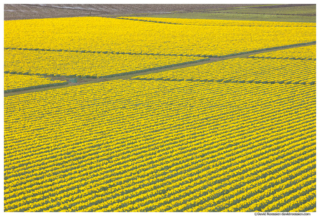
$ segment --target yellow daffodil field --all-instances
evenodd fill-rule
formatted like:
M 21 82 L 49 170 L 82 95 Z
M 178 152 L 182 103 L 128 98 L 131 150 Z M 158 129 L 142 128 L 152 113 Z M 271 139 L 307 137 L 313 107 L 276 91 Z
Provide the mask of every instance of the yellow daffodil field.
M 280 27 L 275 21 L 273 26 L 268 25 L 266 26 L 253 26 L 241 26 L 243 21 L 239 21 L 239 25 L 235 25 L 235 20 L 232 26 L 224 26 L 218 25 L 221 21 L 216 21 L 218 26 L 177 25 L 148 22 L 140 22 L 132 20 L 128 20 L 112 18 L 94 17 L 76 17 L 72 18 L 41 19 L 27 20 L 13 20 L 4 23 L 4 31 L 5 37 L 4 44 L 5 48 L 20 48 L 45 50 L 92 51 L 128 53 L 168 54 L 185 55 L 216 56 L 223 56 L 276 47 L 280 47 L 298 44 L 308 43 L 316 41 L 316 27 L 290 26 Z
M 316 23 L 163 18 L 127 16 L 109 17 L 79 17 L 14 20 L 4 20 L 4 212 L 316 212 Z
M 285 210 L 292 210 L 304 204 L 303 212 L 314 208 L 313 200 L 315 188 L 315 86 L 273 84 L 275 85 L 248 85 L 232 83 L 225 85 L 217 83 L 149 81 L 136 81 L 111 81 L 107 83 L 89 84 L 21 95 L 5 98 L 5 207 L 7 211 L 266 211 L 275 211 L 281 209 L 283 202 L 287 205 Z M 305 197 L 300 202 L 296 203 L 298 197 Z

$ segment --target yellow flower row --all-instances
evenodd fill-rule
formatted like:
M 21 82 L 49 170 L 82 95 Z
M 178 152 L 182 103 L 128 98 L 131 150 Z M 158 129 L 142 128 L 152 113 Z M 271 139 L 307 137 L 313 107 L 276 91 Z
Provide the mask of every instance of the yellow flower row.
M 180 192 L 183 188 L 184 190 L 191 187 L 192 186 L 197 187 L 191 190 L 199 191 L 198 190 L 200 186 L 199 183 L 204 182 L 211 181 L 208 177 L 209 172 L 207 175 L 202 179 L 198 182 L 192 182 L 191 185 L 188 181 L 188 179 L 192 180 L 191 179 L 187 174 L 185 178 L 182 176 L 177 176 L 176 178 L 172 178 L 172 186 L 178 186 L 177 190 L 171 191 L 175 193 Z M 161 194 L 157 195 L 157 190 L 154 190 L 149 192 L 143 196 L 139 197 L 139 199 L 143 199 L 143 201 L 137 204 L 144 207 L 140 207 L 142 208 L 136 210 L 139 211 L 151 207 L 152 203 L 154 204 L 153 207 L 160 205 L 162 207 L 164 206 L 159 203 L 165 203 L 165 201 L 161 195 Z M 110 205 L 109 209 L 100 209 L 103 211 L 107 211 L 112 210 L 117 208 L 117 206 L 121 206 L 122 203 L 115 202 L 115 203 L 112 208 Z M 177 194 L 180 196 L 172 198 L 172 194 L 168 193 L 167 196 L 171 195 L 170 199 L 177 200 L 177 198 L 182 199 L 183 199 L 183 194 Z M 128 206 L 127 208 L 121 210 L 126 211 L 130 211 L 132 210 L 132 206 Z M 216 176 L 217 180 L 222 177 L 224 174 L 223 172 L 222 176 L 217 173 Z M 125 202 L 126 198 L 125 197 L 121 198 L 118 199 L 123 201 L 121 202 Z M 179 172 L 176 171 L 171 171 L 173 175 Z M 134 201 L 138 198 L 131 198 L 131 201 Z M 149 205 L 147 206 L 143 206 L 145 203 L 150 203 Z M 173 203 L 170 202 L 169 206 L 172 206 Z M 208 162 L 205 160 L 203 160 L 203 163 Z M 191 165 L 191 167 L 194 166 L 196 167 L 198 165 Z M 149 199 L 147 198 L 152 199 L 151 203 Z M 128 195 L 123 195 L 127 197 L 128 197 L 129 193 Z M 189 193 L 194 193 L 190 191 L 189 191 Z M 156 204 L 155 201 L 159 201 Z M 214 172 L 214 170 L 211 171 Z M 157 211 L 157 209 L 154 210 Z M 168 182 L 170 181 L 165 181 Z M 151 197 L 153 198 L 148 198 Z M 89 209 L 84 209 L 87 210 Z
M 28 175 L 25 175 L 24 183 L 25 181 L 28 184 L 32 184 L 33 180 L 32 179 L 27 177 Z M 48 173 L 49 173 L 51 172 L 47 169 L 49 166 L 49 169 L 51 165 L 50 164 L 52 163 L 48 163 L 47 162 L 46 167 L 41 166 L 43 167 L 41 167 L 42 170 L 46 169 L 48 175 Z M 61 169 L 61 168 L 58 170 L 63 171 L 65 169 L 67 169 L 68 165 L 67 161 L 65 161 L 64 164 L 64 168 Z M 20 172 L 15 172 L 14 175 L 19 175 L 17 176 L 22 175 L 25 170 L 24 169 L 22 173 Z M 17 188 L 14 187 L 9 190 L 18 190 L 22 189 L 21 187 Z M 33 175 L 38 174 L 40 174 L 36 171 L 32 173 L 34 174 L 29 176 L 31 176 L 36 177 L 34 176 Z M 87 157 L 86 155 L 88 154 L 84 153 L 82 155 L 83 157 Z M 33 161 L 29 161 L 31 162 L 33 163 Z M 126 157 L 126 155 L 123 156 Z M 36 165 L 38 164 L 33 164 L 35 165 Z M 11 179 L 13 180 L 12 177 Z M 71 161 L 70 159 L 69 161 Z M 25 184 L 24 186 L 26 186 Z M 33 189 L 35 189 L 34 187 Z M 21 184 L 21 181 L 20 182 Z
M 259 167 L 259 169 L 252 169 L 252 167 L 247 167 L 243 166 L 241 171 L 235 170 L 234 174 L 235 178 L 229 178 L 230 185 L 217 184 L 212 182 L 212 180 L 208 179 L 208 173 L 206 179 L 202 179 L 202 181 L 198 182 L 191 182 L 197 185 L 192 191 L 187 192 L 192 195 L 187 196 L 182 193 L 178 194 L 180 199 L 177 199 L 171 203 L 165 206 L 161 206 L 158 203 L 154 203 L 160 206 L 158 208 L 153 211 L 164 211 L 169 209 L 172 211 L 179 211 L 183 210 L 198 211 L 202 209 L 206 206 L 215 206 L 217 209 L 217 203 L 213 204 L 212 200 L 207 203 L 200 205 L 201 201 L 195 202 L 194 201 L 196 197 L 195 197 L 194 193 L 201 193 L 196 196 L 203 200 L 207 200 L 213 197 L 217 197 L 216 202 L 221 203 L 220 206 L 225 207 L 225 204 L 221 202 L 221 199 L 228 201 L 229 194 L 224 196 L 217 196 L 215 195 L 221 193 L 228 189 L 231 193 L 235 192 L 239 193 L 239 192 L 243 193 L 243 190 L 247 190 L 249 188 L 245 187 L 240 190 L 230 190 L 230 187 L 237 187 L 237 182 L 241 179 L 245 179 L 246 181 L 256 178 L 254 174 L 260 171 L 267 172 L 262 168 L 267 168 L 268 171 L 268 166 L 263 167 Z M 253 172 L 246 173 L 244 176 L 236 175 L 240 172 L 244 169 L 250 170 L 251 168 Z M 223 179 L 228 177 L 223 170 L 220 173 L 221 174 L 220 178 Z M 196 205 L 197 206 L 191 209 L 188 209 L 188 207 L 192 201 Z M 191 186 L 187 184 L 182 186 L 187 188 Z M 171 205 L 177 206 L 176 208 L 170 209 Z M 231 176 L 234 173 L 227 173 Z M 207 193 L 208 189 L 212 193 Z M 250 159 L 247 163 L 250 164 Z M 214 210 L 219 212 L 219 209 Z M 204 194 L 201 197 L 200 194 Z M 160 203 L 164 201 L 160 200 Z M 219 173 L 217 174 L 219 177 Z M 243 196 L 244 194 L 240 194 Z M 208 186 L 213 185 L 215 186 Z M 252 160 L 256 159 L 251 159 Z
M 290 211 L 291 212 L 306 212 L 310 210 L 313 210 L 310 212 L 315 212 L 316 210 L 315 211 L 316 201 L 316 195 L 315 191 L 313 191 L 311 192 L 305 196 L 299 199 L 300 200 L 307 200 L 305 199 L 311 200 L 306 203 Z
M 316 58 L 316 45 L 312 45 L 308 46 L 293 48 L 275 51 L 262 53 L 249 56 L 250 57 L 257 58 L 281 58 L 286 59 L 290 58 L 299 59 L 304 59 L 315 60 Z
M 41 77 L 39 76 L 23 75 L 19 74 L 4 74 L 4 89 L 5 91 L 9 90 L 22 89 L 20 90 L 31 88 L 29 87 L 34 87 L 58 84 L 67 83 L 64 81 L 57 80 L 55 81 L 51 81 L 50 79 Z
M 23 50 L 5 50 L 5 71 L 14 72 L 29 72 L 29 74 L 59 75 L 64 76 L 86 76 L 103 77 L 122 74 L 137 71 L 161 67 L 205 59 L 200 57 L 171 56 L 151 55 L 106 54 L 96 53 L 84 53 L 45 51 Z
M 142 21 L 147 21 L 172 24 L 194 25 L 207 26 L 250 26 L 254 27 L 258 26 L 271 27 L 316 27 L 316 23 L 294 22 L 281 22 L 259 21 L 251 21 L 229 20 L 224 20 L 202 19 L 195 19 L 173 18 L 165 18 L 145 17 L 117 17 L 120 19 L 124 19 Z
M 4 157 L 5 211 L 221 211 L 230 209 L 263 208 L 278 202 L 286 204 L 292 200 L 283 200 L 281 194 L 294 193 L 299 196 L 299 188 L 309 188 L 300 192 L 315 190 L 307 186 L 315 177 L 315 86 L 269 84 L 265 85 L 228 83 L 229 84 L 190 82 L 139 81 L 117 80 L 106 83 L 97 83 L 5 97 L 5 136 Z M 307 200 L 300 200 L 299 205 L 307 204 Z
M 169 25 L 147 22 L 141 22 L 119 19 L 96 17 L 76 17 L 72 18 L 46 19 L 20 20 L 4 21 L 4 42 L 5 48 L 19 48 L 61 50 L 84 51 L 119 52 L 187 55 L 222 56 L 250 51 L 316 41 L 316 28 L 312 27 L 292 27 L 240 26 L 244 21 L 231 21 L 235 24 L 231 26 L 206 26 L 184 25 Z M 211 22 L 207 20 L 203 22 Z
M 304 190 L 305 188 L 303 188 L 300 192 L 299 197 L 297 193 L 294 200 L 293 198 L 290 203 L 286 203 L 285 205 L 280 205 L 278 209 L 278 211 L 285 211 L 287 210 L 300 212 L 298 211 L 305 211 L 308 209 L 305 209 L 306 205 L 310 205 L 310 207 L 314 207 L 309 203 L 306 203 L 303 198 L 306 196 L 301 196 L 301 194 L 307 194 L 308 197 L 315 198 L 315 194 L 314 194 L 316 187 L 316 179 L 313 179 L 312 184 L 311 184 L 307 187 L 306 188 L 308 190 Z M 293 206 L 298 204 L 300 209 L 294 209 Z M 302 205 L 300 204 L 305 203 Z
M 157 73 L 153 73 L 145 75 L 140 75 L 133 78 L 140 79 L 158 79 L 181 80 L 191 80 L 224 81 L 258 81 L 265 82 L 263 81 L 272 82 L 304 82 L 308 83 L 316 81 L 316 61 L 295 60 L 273 59 L 234 58 L 227 60 L 209 63 L 196 66 L 172 70 Z
M 117 110 L 115 109 L 111 111 L 108 112 L 111 112 L 115 111 L 114 115 L 115 113 L 116 115 Z M 241 107 L 244 105 L 240 104 L 238 104 L 236 105 Z M 60 109 L 53 109 L 52 107 L 53 111 L 57 111 Z M 154 107 L 158 106 L 158 104 L 154 104 Z M 27 126 L 31 127 L 29 126 L 31 126 L 32 128 L 33 124 L 31 124 Z M 111 96 L 110 92 L 108 95 L 109 96 Z M 32 104 L 32 107 L 36 106 Z M 89 112 L 89 110 L 87 114 L 91 113 Z M 153 116 L 149 116 L 152 118 L 153 118 Z M 27 125 L 22 125 L 24 127 Z M 88 117 L 84 117 L 82 118 L 86 118 Z M 115 96 L 117 95 L 112 95 Z M 49 121 L 51 122 L 50 119 Z M 125 124 L 124 121 L 123 123 Z M 117 121 L 119 121 L 118 119 Z M 33 133 L 32 131 L 31 133 Z M 39 102 L 38 103 L 39 105 Z M 45 127 L 45 124 L 44 125 Z
M 228 202 L 229 205 L 234 204 L 238 202 L 247 200 L 250 196 L 248 195 L 256 194 L 255 190 L 260 190 L 266 185 L 272 183 L 271 178 L 261 179 L 262 178 L 256 178 L 269 173 L 267 175 L 279 180 L 284 178 L 278 172 L 273 175 L 269 175 L 273 172 L 270 169 L 271 164 L 268 164 L 267 165 L 261 166 L 257 169 L 251 169 L 256 165 L 245 166 L 240 170 L 235 170 L 233 177 L 231 172 L 229 180 L 231 184 L 224 188 L 219 185 L 215 185 L 211 189 L 210 187 L 205 190 L 200 193 L 206 194 L 206 190 L 212 190 L 211 193 L 201 197 L 201 199 L 208 199 L 216 196 L 216 199 L 203 204 L 197 203 L 192 203 L 197 205 L 193 209 L 192 207 L 192 211 L 213 211 L 206 208 L 207 207 L 214 208 L 214 211 L 219 211 L 226 207 L 225 202 Z M 183 197 L 181 200 L 177 200 L 180 204 L 177 208 L 172 209 L 169 211 L 179 211 L 189 205 L 191 201 L 195 198 L 193 194 L 187 197 Z M 259 155 L 258 159 L 263 159 L 262 164 L 266 164 L 272 152 L 265 155 L 261 156 L 259 151 Z M 281 168 L 283 169 L 290 163 L 286 162 L 280 165 L 274 166 L 273 171 Z M 214 194 L 218 194 L 226 190 L 230 191 L 230 193 L 223 196 L 217 196 Z M 249 161 L 245 161 L 250 165 L 253 161 L 257 161 L 249 153 Z M 235 174 L 243 172 L 243 170 L 252 170 L 243 176 Z M 242 181 L 242 185 L 246 185 L 247 186 L 238 188 L 239 181 Z M 292 160 L 294 156 L 290 155 L 290 157 L 286 157 L 287 159 Z M 272 164 L 275 165 L 279 163 L 279 161 L 274 161 Z M 289 172 L 295 167 L 290 166 Z M 306 158 L 302 154 L 300 158 Z M 182 203 L 186 203 L 186 206 L 181 205 Z M 301 164 L 295 164 L 295 166 L 302 165 Z M 258 150 L 253 153 L 257 154 Z M 178 204 L 175 202 L 171 204 Z M 266 182 L 265 184 L 261 183 Z M 248 189 L 252 188 L 252 190 Z M 234 196 L 238 194 L 238 196 Z
M 304 182 L 308 182 L 312 179 L 312 183 L 308 186 L 306 187 L 304 187 L 299 191 L 294 192 L 296 193 L 292 193 L 288 196 L 284 196 L 276 203 L 272 203 L 263 209 L 262 211 L 266 212 L 277 211 L 283 211 L 287 208 L 292 209 L 291 207 L 296 198 L 300 197 L 301 194 L 305 194 L 311 191 L 315 190 L 316 182 L 314 181 L 315 179 L 313 175 L 312 177 L 303 181 Z M 296 187 L 296 185 L 292 186 L 295 187 Z M 283 205 L 286 204 L 286 206 Z M 278 208 L 282 207 L 281 208 L 281 209 Z
M 25 177 L 26 177 L 24 181 L 28 182 L 29 185 L 29 182 L 33 182 L 31 181 L 33 180 L 28 178 L 34 176 L 30 174 L 31 175 L 25 175 Z M 24 172 L 25 170 L 20 169 L 20 172 L 19 170 L 15 170 L 16 172 L 15 171 L 14 175 L 18 175 L 18 176 Z M 35 173 L 39 174 L 43 173 L 43 170 L 39 171 L 41 172 L 35 170 Z M 36 161 L 31 160 L 30 162 L 34 163 L 35 165 L 39 165 L 41 164 L 37 164 Z M 42 167 L 45 168 L 50 168 L 50 164 L 48 163 L 47 162 L 46 167 Z M 123 158 L 127 156 L 125 153 L 126 152 L 120 152 L 123 154 Z M 64 167 L 67 167 L 67 161 L 65 161 L 64 163 L 66 166 Z M 86 156 L 86 152 L 85 152 L 81 155 Z M 18 188 L 13 188 L 13 190 L 17 189 Z M 13 179 L 17 179 L 18 178 L 14 178 L 13 176 Z M 46 171 L 50 172 L 49 170 Z M 10 177 L 10 176 L 9 174 L 8 177 Z M 204 131 L 206 131 L 205 129 Z M 11 176 L 12 178 L 12 174 Z

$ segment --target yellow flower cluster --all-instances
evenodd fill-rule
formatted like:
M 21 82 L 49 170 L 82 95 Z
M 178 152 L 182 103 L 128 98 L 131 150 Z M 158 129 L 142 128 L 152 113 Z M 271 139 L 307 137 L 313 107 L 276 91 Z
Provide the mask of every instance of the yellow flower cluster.
M 221 81 L 225 82 L 240 81 L 244 81 L 249 82 L 253 81 L 268 82 L 289 82 L 293 83 L 297 82 L 306 83 L 311 83 L 316 81 L 316 61 L 296 60 L 272 59 L 244 58 L 235 58 L 227 60 L 209 63 L 196 66 L 172 70 L 157 73 L 153 73 L 146 75 L 140 75 L 133 78 L 139 79 L 151 79 L 176 80 Z
M 205 58 L 199 57 L 173 56 L 154 55 L 143 55 L 113 54 L 93 53 L 67 52 L 24 50 L 10 50 L 5 50 L 5 71 L 13 72 L 28 72 L 31 74 L 58 75 L 65 76 L 81 76 L 104 77 L 115 75 L 125 74 L 134 72 L 177 64 L 200 60 Z
M 54 81 L 51 81 L 51 80 L 47 78 L 43 78 L 38 76 L 10 74 L 4 74 L 4 88 L 5 92 L 9 92 L 11 90 L 24 90 L 39 87 L 49 86 L 59 84 L 65 84 L 68 82 L 58 80 Z
M 255 58 L 272 58 L 291 59 L 301 59 L 316 60 L 316 45 L 310 45 L 312 46 L 308 46 L 293 48 L 275 51 L 262 53 L 253 55 L 248 56 L 250 57 Z
M 245 211 L 259 211 L 263 209 L 278 210 L 285 205 L 287 211 L 300 207 L 304 212 L 315 208 L 315 200 L 310 200 L 315 191 L 316 151 L 316 87 L 312 85 L 294 85 L 268 84 L 264 85 L 231 83 L 181 82 L 122 80 L 82 85 L 5 97 L 4 103 L 4 207 L 5 211 Z
M 134 53 L 163 54 L 190 55 L 215 56 L 222 56 L 240 53 L 269 48 L 312 42 L 316 41 L 316 28 L 312 27 L 275 27 L 276 24 L 272 26 L 238 26 L 244 21 L 233 21 L 234 25 L 230 26 L 209 26 L 181 25 L 161 24 L 150 22 L 142 22 L 127 20 L 110 18 L 94 17 L 76 17 L 72 18 L 46 19 L 20 20 L 4 21 L 4 42 L 5 48 L 22 48 L 52 50 L 90 51 Z
M 251 21 L 229 20 L 224 20 L 202 19 L 195 19 L 173 18 L 166 18 L 144 17 L 117 17 L 120 19 L 144 21 L 173 24 L 188 25 L 210 26 L 249 26 L 278 27 L 316 27 L 316 23 L 294 22 L 281 22 L 259 21 Z

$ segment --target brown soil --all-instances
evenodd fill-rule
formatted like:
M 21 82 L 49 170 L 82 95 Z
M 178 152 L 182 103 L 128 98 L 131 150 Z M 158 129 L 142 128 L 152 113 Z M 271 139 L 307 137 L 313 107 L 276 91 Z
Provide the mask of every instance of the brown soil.
M 28 19 L 43 18 L 69 17 L 92 16 L 109 16 L 111 17 L 138 14 L 151 14 L 160 13 L 183 12 L 199 12 L 219 10 L 226 9 L 230 9 L 235 7 L 250 6 L 254 6 L 254 4 L 250 5 L 251 4 L 194 4 L 190 5 L 186 4 L 174 4 L 170 5 L 166 4 L 85 4 L 87 5 L 79 4 L 46 4 L 42 5 L 38 4 L 4 4 L 4 20 Z
M 211 13 L 218 13 L 229 14 L 227 13 L 232 14 L 252 14 L 267 15 L 282 15 L 297 16 L 316 16 L 316 14 L 276 14 L 260 13 L 251 13 L 253 12 L 247 13 L 231 12 L 226 12 L 216 11 Z
M 280 5 L 266 6 L 252 7 L 253 8 L 265 9 L 266 8 L 275 8 L 290 7 L 305 6 L 310 6 L 314 4 L 287 4 L 285 5 Z

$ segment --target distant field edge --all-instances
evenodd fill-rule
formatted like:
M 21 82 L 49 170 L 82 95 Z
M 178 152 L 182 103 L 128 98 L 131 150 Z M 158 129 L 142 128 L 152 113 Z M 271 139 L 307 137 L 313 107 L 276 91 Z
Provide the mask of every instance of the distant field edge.
M 145 19 L 143 19 L 143 17 L 140 19 L 133 18 L 129 17 L 122 17 L 118 16 L 120 17 L 116 17 L 116 19 L 120 19 L 134 21 L 147 22 L 151 22 L 160 24 L 164 24 L 181 25 L 187 25 L 204 26 L 214 26 L 212 25 L 203 25 L 195 24 L 179 23 L 171 22 L 157 21 Z M 315 26 L 274 26 L 277 27 L 317 27 Z M 234 21 L 254 21 L 259 22 L 261 21 L 259 20 L 239 20 L 235 19 Z M 265 20 L 260 22 L 285 22 L 287 21 L 270 21 Z M 224 19 L 214 19 L 212 18 L 208 20 L 226 20 Z M 217 26 L 233 26 L 231 25 L 214 25 Z M 187 18 L 171 18 L 174 19 L 189 19 Z M 249 25 L 235 25 L 238 26 L 251 26 Z M 153 18 L 160 18 L 162 17 L 150 17 Z M 232 19 L 228 19 L 228 21 L 232 21 Z M 162 18 L 167 18 L 170 19 L 169 17 L 164 17 Z M 310 23 L 308 22 L 300 22 L 303 23 Z M 259 26 L 261 25 L 257 25 L 255 26 Z M 272 15 L 275 16 L 277 15 Z M 195 19 L 197 18 L 192 18 Z

